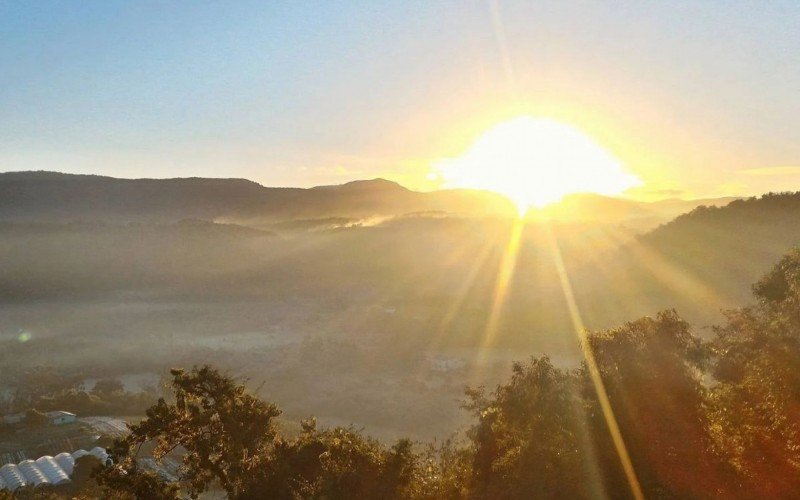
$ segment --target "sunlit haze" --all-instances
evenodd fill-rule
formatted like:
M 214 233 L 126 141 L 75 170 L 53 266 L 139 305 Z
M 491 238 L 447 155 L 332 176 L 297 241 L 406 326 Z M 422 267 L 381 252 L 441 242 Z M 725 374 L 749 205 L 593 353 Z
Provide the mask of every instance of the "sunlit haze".
M 626 189 L 640 184 L 639 179 L 624 170 L 619 160 L 589 137 L 573 127 L 553 120 L 524 116 L 495 126 L 483 134 L 461 157 L 441 161 L 434 165 L 434 175 L 441 175 L 446 186 L 492 190 L 505 195 L 514 201 L 522 213 L 532 206 L 539 207 L 558 200 L 570 193 L 587 192 L 609 195 L 618 195 Z
M 0 0 L 0 499 L 391 499 L 395 500 L 594 499 L 800 499 L 800 0 L 634 0 L 326 1 Z

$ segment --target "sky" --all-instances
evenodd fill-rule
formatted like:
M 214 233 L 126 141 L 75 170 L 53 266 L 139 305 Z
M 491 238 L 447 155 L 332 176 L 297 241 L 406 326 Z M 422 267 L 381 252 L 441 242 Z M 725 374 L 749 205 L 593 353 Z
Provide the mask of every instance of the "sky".
M 464 154 L 486 129 L 524 114 L 568 123 L 594 139 L 643 182 L 627 194 L 639 198 L 751 195 L 771 190 L 800 190 L 800 1 L 469 1 L 255 1 L 197 2 L 0 0 L 0 171 L 45 170 L 130 177 L 245 177 L 270 186 L 309 186 L 385 176 L 417 190 L 438 188 L 431 165 Z

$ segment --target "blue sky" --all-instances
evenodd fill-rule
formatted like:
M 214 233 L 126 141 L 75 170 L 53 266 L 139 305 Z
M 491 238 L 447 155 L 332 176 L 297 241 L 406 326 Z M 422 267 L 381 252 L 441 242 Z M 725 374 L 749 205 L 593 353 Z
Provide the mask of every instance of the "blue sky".
M 800 3 L 719 1 L 667 2 L 496 2 L 494 24 L 491 3 L 478 1 L 248 2 L 0 1 L 0 171 L 41 169 L 135 177 L 209 176 L 246 177 L 268 185 L 308 186 L 379 176 L 394 178 L 414 187 L 424 187 L 428 165 L 442 158 L 459 155 L 484 128 L 520 113 L 548 115 L 576 125 L 610 149 L 652 190 L 696 195 L 749 194 L 771 189 L 800 189 Z

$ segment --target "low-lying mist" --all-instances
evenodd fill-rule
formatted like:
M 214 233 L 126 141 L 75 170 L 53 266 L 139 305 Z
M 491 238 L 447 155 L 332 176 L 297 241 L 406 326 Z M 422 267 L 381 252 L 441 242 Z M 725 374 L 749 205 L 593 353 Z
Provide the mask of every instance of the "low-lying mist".
M 0 226 L 0 301 L 0 372 L 7 381 L 23 367 L 48 366 L 89 378 L 161 375 L 171 366 L 210 363 L 230 370 L 286 409 L 288 418 L 315 414 L 322 422 L 363 425 L 376 435 L 430 437 L 452 430 L 462 417 L 458 402 L 465 383 L 492 383 L 507 374 L 511 361 L 546 352 L 562 366 L 579 363 L 579 351 L 556 263 L 562 260 L 586 327 L 596 329 L 673 306 L 700 327 L 717 319 L 719 310 L 746 301 L 751 283 L 800 236 L 791 216 L 773 217 L 770 222 L 740 214 L 732 219 L 722 210 L 694 213 L 644 236 L 619 224 L 527 222 L 516 246 L 509 244 L 516 222 L 511 218 L 417 215 L 361 224 L 358 220 L 332 219 L 247 227 L 193 220 L 167 224 L 7 223 Z M 507 281 L 497 279 L 509 262 L 513 271 Z

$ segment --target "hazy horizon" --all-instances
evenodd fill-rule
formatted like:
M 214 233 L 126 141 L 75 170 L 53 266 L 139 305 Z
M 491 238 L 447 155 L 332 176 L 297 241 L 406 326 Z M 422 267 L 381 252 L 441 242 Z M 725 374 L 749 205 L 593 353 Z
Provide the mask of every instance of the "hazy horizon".
M 452 190 L 465 190 L 492 193 L 508 199 L 504 194 L 487 188 L 469 187 L 449 187 L 445 186 L 422 188 L 416 188 L 408 186 L 399 181 L 384 177 L 375 177 L 355 178 L 334 184 L 323 184 L 306 186 L 288 185 L 269 185 L 250 178 L 242 177 L 222 177 L 189 175 L 185 176 L 169 177 L 164 176 L 144 177 L 117 175 L 112 175 L 97 173 L 83 173 L 55 170 L 32 169 L 28 170 L 0 170 L 0 174 L 46 173 L 100 177 L 125 180 L 183 180 L 200 179 L 223 180 L 240 180 L 249 181 L 266 188 L 310 189 L 342 186 L 348 184 L 381 181 L 388 181 L 402 188 L 412 191 L 423 193 Z M 539 208 L 545 208 L 551 205 L 557 205 L 566 198 L 585 196 L 592 196 L 646 203 L 656 203 L 660 201 L 701 201 L 757 197 L 768 192 L 760 192 L 749 195 L 725 195 L 709 197 L 687 197 L 685 193 L 662 193 L 663 196 L 642 200 L 637 197 L 630 196 L 623 192 L 615 195 L 598 193 L 587 190 L 567 193 L 562 197 Z M 774 192 L 791 192 L 795 190 L 784 188 Z

